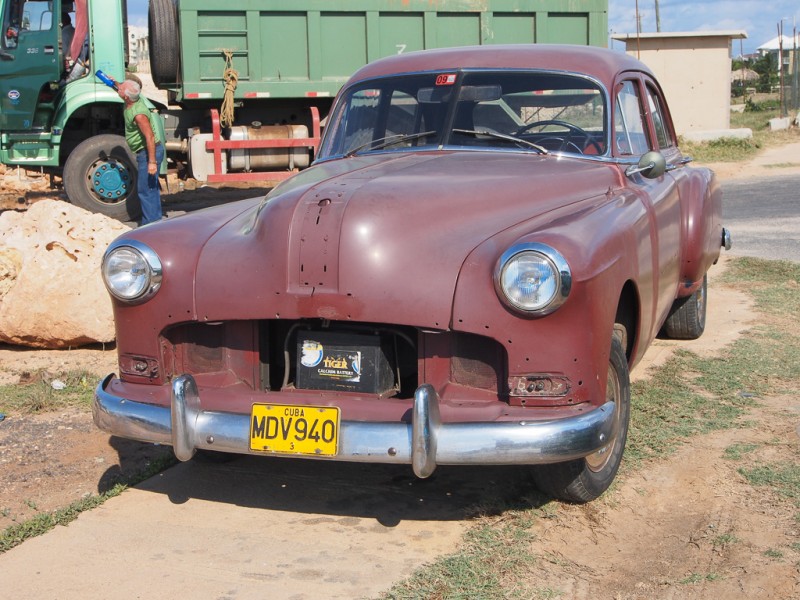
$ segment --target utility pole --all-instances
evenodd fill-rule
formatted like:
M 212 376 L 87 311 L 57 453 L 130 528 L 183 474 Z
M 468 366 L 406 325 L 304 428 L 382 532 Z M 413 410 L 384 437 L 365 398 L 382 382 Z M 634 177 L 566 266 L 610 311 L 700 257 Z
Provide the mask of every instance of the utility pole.
M 640 59 L 640 37 L 642 29 L 641 28 L 641 17 L 639 11 L 639 5 L 638 0 L 636 0 L 635 5 L 635 14 L 637 26 L 636 36 L 637 42 L 637 59 Z
M 655 4 L 656 24 L 656 30 L 657 32 L 661 32 L 660 12 L 659 7 L 659 0 L 655 0 Z
M 778 56 L 779 84 L 779 102 L 780 116 L 785 118 L 786 114 L 784 99 L 784 80 L 783 57 L 783 17 L 778 24 L 779 47 Z

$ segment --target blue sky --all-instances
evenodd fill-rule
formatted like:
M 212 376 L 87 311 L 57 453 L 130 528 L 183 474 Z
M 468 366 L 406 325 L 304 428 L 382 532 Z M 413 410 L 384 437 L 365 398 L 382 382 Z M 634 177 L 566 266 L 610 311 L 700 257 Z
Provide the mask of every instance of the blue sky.
M 777 23 L 784 18 L 784 34 L 790 35 L 795 24 L 800 28 L 800 2 L 796 0 L 659 0 L 661 31 L 744 30 L 749 34 L 742 47 L 745 53 L 754 52 L 757 47 L 777 36 Z M 609 0 L 609 29 L 616 33 L 636 33 L 635 7 L 636 0 Z M 656 32 L 655 0 L 638 0 L 643 32 Z M 147 26 L 147 0 L 128 0 L 129 20 L 130 25 Z M 735 42 L 734 56 L 740 53 L 739 43 Z M 620 49 L 624 47 L 620 41 L 614 45 Z

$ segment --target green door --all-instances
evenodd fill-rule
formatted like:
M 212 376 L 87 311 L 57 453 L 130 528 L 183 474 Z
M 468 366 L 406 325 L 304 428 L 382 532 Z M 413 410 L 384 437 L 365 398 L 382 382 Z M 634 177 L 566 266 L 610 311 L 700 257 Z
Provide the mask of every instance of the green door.
M 39 0 L 0 0 L 2 8 L 2 30 L 0 34 L 0 132 L 31 130 L 40 92 L 49 83 L 59 81 L 61 73 L 59 53 L 60 19 L 59 2 Z

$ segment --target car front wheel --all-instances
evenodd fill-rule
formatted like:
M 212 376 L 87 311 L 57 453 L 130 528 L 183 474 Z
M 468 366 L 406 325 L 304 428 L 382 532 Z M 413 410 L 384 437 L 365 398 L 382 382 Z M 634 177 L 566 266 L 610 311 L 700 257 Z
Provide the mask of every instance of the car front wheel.
M 628 364 L 619 335 L 613 335 L 607 375 L 606 400 L 615 402 L 616 436 L 605 446 L 593 454 L 583 458 L 567 462 L 537 466 L 533 468 L 533 479 L 539 489 L 552 497 L 574 503 L 584 503 L 595 499 L 607 490 L 613 481 L 620 465 L 627 437 L 630 413 L 630 385 Z

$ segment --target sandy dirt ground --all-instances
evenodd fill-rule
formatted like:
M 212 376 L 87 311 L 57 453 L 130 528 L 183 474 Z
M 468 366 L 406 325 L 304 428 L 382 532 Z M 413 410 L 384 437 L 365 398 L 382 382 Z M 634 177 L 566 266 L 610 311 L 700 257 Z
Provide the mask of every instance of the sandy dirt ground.
M 531 588 L 559 590 L 562 598 L 606 598 L 618 600 L 658 598 L 680 599 L 723 598 L 800 598 L 800 552 L 797 548 L 800 530 L 792 503 L 753 490 L 736 471 L 737 465 L 723 458 L 723 450 L 734 443 L 758 443 L 764 460 L 798 452 L 800 445 L 795 428 L 800 417 L 800 402 L 797 397 L 760 398 L 760 409 L 749 414 L 747 426 L 691 439 L 676 454 L 634 474 L 623 477 L 611 494 L 585 507 L 556 504 L 549 518 L 538 522 L 535 554 L 544 557 L 531 570 Z M 70 409 L 33 416 L 9 414 L 0 423 L 0 529 L 18 523 L 41 511 L 49 511 L 111 487 L 121 474 L 134 472 L 169 449 L 114 438 L 95 430 L 87 410 Z M 675 347 L 684 347 L 702 355 L 713 355 L 759 320 L 746 294 L 717 283 L 725 264 L 725 259 L 710 272 L 709 319 L 705 336 L 692 343 L 657 340 L 633 374 L 634 378 L 646 377 L 649 369 L 667 359 Z M 0 346 L 0 384 L 21 385 L 43 371 L 52 376 L 66 371 L 87 370 L 98 378 L 117 369 L 114 347 L 43 351 Z M 742 168 L 741 164 L 730 176 L 765 176 L 777 172 L 768 164 L 783 164 L 778 155 Z M 210 197 L 229 192 L 232 199 L 254 195 L 250 190 L 207 190 Z M 410 558 L 403 573 L 407 574 L 416 566 Z M 781 548 L 781 559 L 771 551 Z M 364 577 L 369 579 L 369 569 L 365 564 Z M 797 167 L 783 166 L 781 172 Z

